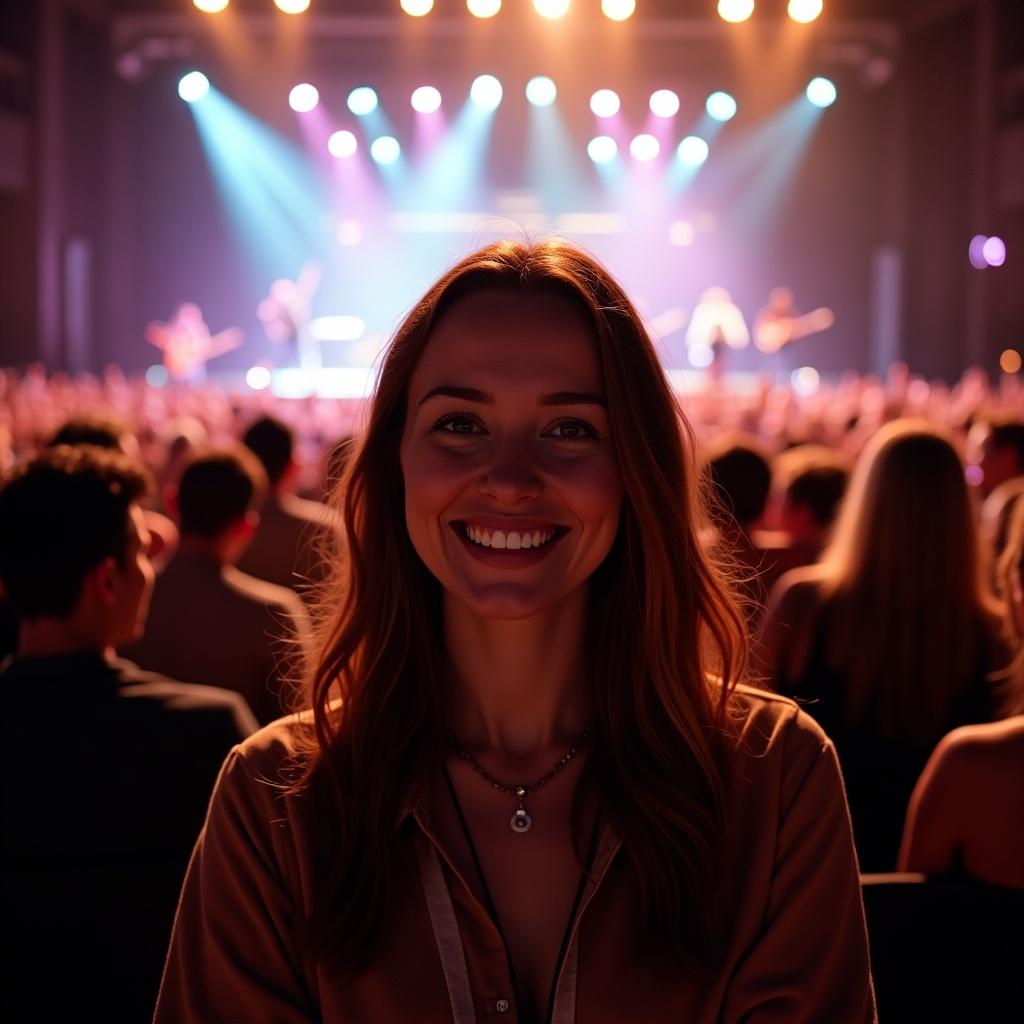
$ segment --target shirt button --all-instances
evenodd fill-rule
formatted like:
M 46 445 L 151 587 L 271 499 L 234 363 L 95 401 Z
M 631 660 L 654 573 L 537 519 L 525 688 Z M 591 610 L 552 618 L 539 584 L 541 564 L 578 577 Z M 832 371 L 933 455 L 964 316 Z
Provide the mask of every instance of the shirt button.
M 510 1002 L 506 999 L 499 999 L 496 1003 L 496 1009 L 498 1013 L 504 1013 L 508 1011 L 510 1007 Z

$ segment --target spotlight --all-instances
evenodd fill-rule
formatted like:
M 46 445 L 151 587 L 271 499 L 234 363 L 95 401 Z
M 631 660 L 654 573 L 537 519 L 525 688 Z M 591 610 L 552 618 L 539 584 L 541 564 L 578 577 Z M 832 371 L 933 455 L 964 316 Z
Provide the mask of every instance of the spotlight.
M 806 98 L 814 105 L 820 108 L 826 108 L 835 102 L 837 95 L 837 91 L 833 82 L 826 78 L 818 76 L 811 80 L 806 89 Z
M 399 142 L 393 136 L 380 136 L 371 143 L 370 151 L 372 159 L 378 164 L 387 165 L 394 163 L 401 154 L 401 148 Z
M 349 110 L 357 116 L 364 116 L 373 112 L 378 107 L 378 98 L 376 93 L 371 87 L 361 86 L 352 90 L 348 96 L 347 103 Z
M 821 13 L 823 6 L 822 0 L 789 0 L 788 7 L 789 17 L 794 21 L 801 23 L 808 23 L 816 19 Z
M 602 0 L 602 11 L 607 18 L 614 21 L 623 21 L 627 19 L 634 13 L 636 6 L 635 0 Z
M 193 0 L 194 6 L 200 11 L 207 13 L 217 13 L 224 10 L 228 6 L 229 0 Z
M 999 364 L 1002 371 L 1007 374 L 1014 374 L 1019 372 L 1024 364 L 1021 355 L 1017 350 L 1011 349 L 1006 349 L 1001 354 Z
M 401 0 L 401 7 L 406 14 L 415 17 L 421 17 L 429 13 L 433 7 L 433 0 Z
M 551 105 L 555 101 L 557 94 L 557 87 L 551 78 L 544 76 L 538 76 L 531 79 L 526 85 L 526 97 L 532 105 L 542 107 Z
M 609 89 L 601 89 L 593 94 L 590 101 L 591 110 L 598 118 L 609 118 L 617 114 L 620 108 L 620 100 L 617 94 Z
M 327 148 L 331 155 L 341 159 L 349 157 L 357 151 L 357 141 L 355 136 L 351 131 L 341 130 L 333 133 L 328 139 Z
M 986 264 L 991 267 L 998 267 L 1004 265 L 1006 258 L 1006 246 L 1003 240 L 996 236 L 991 236 L 986 239 L 981 248 L 983 258 Z
M 656 158 L 661 149 L 657 138 L 653 135 L 645 133 L 634 137 L 630 143 L 630 153 L 636 159 L 643 162 L 648 162 Z
M 705 162 L 709 153 L 708 143 L 700 137 L 691 135 L 684 138 L 677 148 L 677 155 L 684 164 L 691 167 L 697 167 Z
M 678 96 L 673 91 L 665 89 L 655 91 L 651 96 L 649 103 L 651 112 L 657 117 L 666 118 L 672 117 L 678 112 L 680 104 Z
M 570 0 L 533 0 L 533 4 L 536 11 L 540 16 L 551 20 L 560 18 L 566 14 L 570 6 Z
M 245 375 L 246 384 L 253 390 L 264 390 L 271 384 L 271 371 L 265 366 L 257 365 L 250 368 Z
M 731 95 L 722 91 L 715 91 L 708 96 L 706 103 L 706 111 L 711 118 L 723 123 L 732 119 L 737 111 L 737 103 Z
M 745 21 L 751 17 L 755 7 L 754 0 L 719 0 L 717 9 L 721 18 L 727 22 L 736 23 Z
M 317 105 L 319 101 L 318 90 L 312 85 L 308 83 L 303 83 L 293 87 L 289 94 L 289 105 L 294 111 L 302 113 L 312 111 Z
M 986 235 L 976 235 L 971 240 L 969 247 L 969 260 L 972 266 L 976 269 L 985 269 L 988 265 L 984 253 L 984 247 L 988 239 Z
M 411 96 L 411 104 L 414 110 L 420 113 L 426 114 L 435 112 L 440 108 L 442 101 L 441 93 L 433 86 L 421 86 L 414 90 Z
M 284 13 L 294 15 L 302 13 L 306 11 L 310 5 L 310 0 L 273 0 L 278 9 Z
M 161 364 L 153 364 L 145 371 L 145 380 L 148 385 L 155 388 L 160 388 L 166 385 L 169 378 L 169 374 L 166 368 Z
M 793 389 L 799 394 L 806 396 L 815 393 L 820 383 L 820 375 L 814 367 L 808 366 L 803 366 L 792 372 L 790 378 Z
M 472 84 L 470 92 L 471 98 L 474 103 L 484 109 L 490 111 L 497 109 L 501 102 L 503 93 L 501 84 L 495 76 L 485 74 L 476 78 Z
M 210 85 L 206 76 L 198 71 L 192 71 L 183 76 L 178 82 L 178 92 L 181 99 L 189 103 L 194 103 L 201 99 L 208 93 Z
M 617 144 L 614 139 L 606 135 L 600 135 L 590 140 L 587 147 L 588 155 L 593 162 L 600 164 L 605 164 L 615 159 L 618 149 Z
M 475 17 L 484 19 L 492 17 L 500 11 L 502 5 L 500 0 L 467 0 L 467 7 L 470 13 Z

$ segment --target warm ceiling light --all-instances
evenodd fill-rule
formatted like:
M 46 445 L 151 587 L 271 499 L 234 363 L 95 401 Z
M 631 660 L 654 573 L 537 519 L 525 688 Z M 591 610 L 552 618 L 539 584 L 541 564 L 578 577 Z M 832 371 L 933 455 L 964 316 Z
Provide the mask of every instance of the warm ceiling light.
M 433 0 L 401 0 L 401 6 L 403 11 L 407 14 L 414 17 L 421 17 L 429 13 L 433 7 Z
M 636 0 L 602 0 L 602 11 L 608 19 L 616 21 L 623 21 L 627 19 L 634 13 L 636 6 Z
M 486 19 L 494 16 L 500 11 L 502 4 L 501 0 L 467 0 L 467 7 L 470 13 L 477 18 Z
M 536 11 L 540 16 L 549 19 L 556 19 L 560 18 L 566 14 L 570 6 L 570 0 L 533 0 L 533 4 Z
M 229 0 L 193 0 L 194 6 L 199 10 L 205 13 L 217 13 L 224 10 L 228 6 Z
M 750 18 L 755 8 L 754 0 L 719 0 L 717 9 L 721 18 L 727 22 L 736 23 L 742 22 Z
M 275 5 L 284 13 L 292 15 L 303 13 L 310 7 L 310 0 L 274 0 Z
M 814 20 L 821 14 L 823 6 L 822 0 L 789 0 L 788 7 L 789 17 L 794 21 L 801 23 L 808 23 Z

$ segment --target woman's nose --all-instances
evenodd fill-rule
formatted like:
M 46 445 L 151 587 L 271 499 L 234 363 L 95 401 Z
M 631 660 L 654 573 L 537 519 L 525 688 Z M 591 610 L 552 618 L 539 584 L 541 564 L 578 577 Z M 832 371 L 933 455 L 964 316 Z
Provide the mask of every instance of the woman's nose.
M 504 504 L 513 505 L 538 496 L 544 484 L 527 445 L 510 439 L 501 444 L 494 452 L 494 456 L 482 470 L 479 479 L 480 492 Z

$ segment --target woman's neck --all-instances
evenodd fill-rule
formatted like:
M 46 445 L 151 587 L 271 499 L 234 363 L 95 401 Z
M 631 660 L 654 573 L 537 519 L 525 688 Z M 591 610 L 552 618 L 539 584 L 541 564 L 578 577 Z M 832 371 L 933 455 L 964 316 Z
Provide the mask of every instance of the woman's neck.
M 524 620 L 496 620 L 479 618 L 461 603 L 446 597 L 444 608 L 445 637 L 452 668 L 448 725 L 455 739 L 468 750 L 487 750 L 519 760 L 547 754 L 552 747 L 560 747 L 578 737 L 592 720 L 592 704 L 586 678 L 585 637 L 586 591 L 583 587 L 553 610 Z

